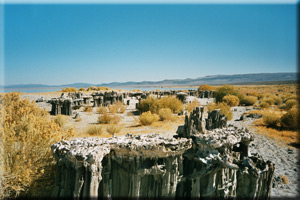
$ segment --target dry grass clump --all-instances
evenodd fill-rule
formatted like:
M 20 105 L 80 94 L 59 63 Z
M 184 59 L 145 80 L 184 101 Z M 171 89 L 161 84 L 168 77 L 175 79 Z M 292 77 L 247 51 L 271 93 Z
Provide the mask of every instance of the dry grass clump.
M 71 87 L 68 87 L 63 89 L 62 88 L 61 92 L 76 92 L 79 91 L 75 88 Z
M 81 122 L 82 120 L 82 118 L 78 117 L 75 119 L 75 122 Z
M 54 118 L 54 122 L 60 126 L 62 128 L 64 128 L 65 124 L 66 126 L 67 121 L 68 121 L 66 116 L 62 115 L 56 115 Z
M 111 135 L 115 134 L 120 132 L 121 129 L 122 128 L 116 125 L 109 125 L 106 129 L 107 132 Z
M 175 117 L 174 117 L 172 112 L 170 108 L 161 108 L 159 111 L 159 117 L 161 121 L 171 121 L 175 120 Z
M 222 101 L 231 107 L 239 105 L 239 101 L 240 102 L 238 97 L 234 95 L 227 95 L 223 97 Z
M 85 108 L 84 106 L 83 112 L 93 112 L 93 107 L 91 106 L 86 106 Z
M 262 108 L 269 108 L 270 106 L 271 105 L 266 102 L 262 102 L 258 105 Z
M 228 104 L 221 102 L 223 103 L 213 104 L 212 103 L 207 105 L 207 108 L 209 112 L 210 112 L 216 109 L 220 109 L 220 113 L 226 116 L 228 120 L 232 120 L 233 116 L 233 114 L 231 110 L 231 107 L 227 105 Z
M 109 112 L 113 114 L 116 114 L 118 110 L 118 107 L 115 105 L 110 105 L 109 108 Z
M 80 88 L 79 91 L 86 91 L 85 88 Z
M 107 113 L 108 109 L 107 111 L 107 107 L 104 107 L 102 106 L 97 108 L 97 113 L 99 114 L 103 114 Z
M 102 135 L 103 131 L 101 126 L 97 125 L 92 125 L 88 127 L 86 131 L 87 134 L 93 136 L 98 136 Z
M 121 120 L 121 119 L 118 115 L 114 114 L 108 114 L 107 113 L 100 115 L 98 118 L 98 123 L 101 124 L 118 124 Z
M 264 98 L 260 101 L 263 102 L 264 102 L 270 105 L 274 105 L 275 101 L 272 97 L 267 97 L 265 98 Z
M 195 100 L 190 103 L 186 105 L 185 110 L 189 112 L 193 112 L 191 111 L 196 107 L 200 105 L 197 100 L 196 98 Z
M 255 104 L 256 103 L 258 98 L 256 97 L 258 96 L 248 96 L 244 95 L 242 98 L 241 100 L 240 98 L 240 104 L 242 104 L 246 106 L 250 106 Z
M 2 96 L 0 94 L 0 102 L 3 106 L 0 115 L 1 120 L 0 129 L 0 134 L 2 145 L 1 158 L 2 166 L 4 167 L 1 181 L 1 189 L 0 194 L 1 198 L 8 197 L 16 197 L 20 195 L 20 193 L 35 196 L 41 195 L 42 192 L 51 191 L 54 183 L 55 171 L 55 164 L 53 156 L 51 154 L 51 145 L 54 143 L 63 139 L 67 139 L 74 135 L 73 129 L 63 130 L 58 124 L 53 121 L 55 120 L 50 121 L 48 112 L 40 108 L 33 102 L 31 102 L 27 99 L 21 100 L 18 93 L 9 93 Z M 37 182 L 44 179 L 48 181 L 41 182 Z
M 142 126 L 143 125 L 150 125 L 154 122 L 158 121 L 159 117 L 157 114 L 153 114 L 149 111 L 147 112 L 145 112 L 140 115 L 139 120 Z

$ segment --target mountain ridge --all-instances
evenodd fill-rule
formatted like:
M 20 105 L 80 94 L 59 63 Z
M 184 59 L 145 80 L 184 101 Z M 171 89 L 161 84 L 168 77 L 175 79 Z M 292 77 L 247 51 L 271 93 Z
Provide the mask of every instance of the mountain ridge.
M 202 77 L 195 78 L 175 79 L 167 79 L 159 81 L 145 81 L 137 82 L 133 81 L 123 82 L 116 82 L 96 84 L 86 83 L 77 83 L 57 85 L 37 84 L 17 84 L 13 85 L 1 86 L 0 87 L 9 88 L 35 88 L 68 87 L 73 87 L 78 88 L 82 87 L 84 88 L 92 86 L 96 86 L 115 87 L 119 86 L 126 87 L 148 87 L 155 86 L 159 87 L 164 86 L 196 86 L 204 84 L 212 85 L 233 84 L 255 84 L 272 82 L 276 83 L 277 82 L 281 83 L 286 82 L 296 82 L 298 78 L 298 72 L 280 72 L 278 73 L 256 73 L 244 74 L 222 75 L 210 75 Z

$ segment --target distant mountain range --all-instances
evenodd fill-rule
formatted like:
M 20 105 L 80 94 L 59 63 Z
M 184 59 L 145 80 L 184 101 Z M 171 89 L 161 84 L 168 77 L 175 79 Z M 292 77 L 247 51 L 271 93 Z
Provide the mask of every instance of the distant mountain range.
M 99 84 L 81 83 L 77 83 L 61 85 L 54 85 L 32 84 L 10 85 L 5 86 L 5 88 L 48 88 L 65 87 L 86 88 L 92 86 L 102 86 L 115 88 L 118 87 L 163 87 L 172 86 L 170 87 L 179 86 L 198 86 L 203 84 L 214 85 L 231 84 L 231 85 L 262 84 L 277 84 L 296 83 L 298 79 L 298 73 L 256 73 L 254 74 L 246 74 L 224 75 L 214 75 L 201 77 L 193 79 L 189 78 L 185 79 L 174 79 L 158 81 L 153 81 L 131 82 L 116 82 Z

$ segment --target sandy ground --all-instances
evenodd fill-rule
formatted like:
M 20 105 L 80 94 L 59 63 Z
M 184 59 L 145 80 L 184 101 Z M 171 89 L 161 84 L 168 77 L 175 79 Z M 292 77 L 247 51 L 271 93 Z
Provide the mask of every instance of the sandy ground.
M 273 183 L 273 187 L 271 193 L 271 197 L 296 197 L 300 194 L 297 185 L 299 179 L 298 178 L 299 154 L 298 149 L 284 145 L 279 145 L 274 141 L 256 132 L 254 141 L 250 145 L 250 153 L 257 153 L 262 156 L 266 160 L 271 160 L 275 165 L 275 170 Z M 118 114 L 122 119 L 119 125 L 122 129 L 119 135 L 130 133 L 135 134 L 139 134 L 158 133 L 166 137 L 172 137 L 176 132 L 178 126 L 184 124 L 184 116 L 179 116 L 175 122 L 158 122 L 150 126 L 140 126 L 137 121 L 137 117 L 132 114 L 135 109 L 135 105 L 138 101 L 136 99 L 132 98 L 124 114 Z M 94 108 L 92 113 L 83 112 L 82 109 L 76 110 L 73 112 L 78 112 L 80 117 L 82 120 L 76 123 L 72 116 L 68 117 L 69 125 L 73 126 L 78 135 L 76 136 L 87 136 L 85 134 L 86 128 L 90 125 L 97 124 L 97 121 L 99 114 L 96 113 L 96 108 Z M 240 116 L 245 112 L 252 109 L 251 107 L 233 107 L 233 119 L 227 123 L 239 127 L 245 127 L 252 131 L 255 131 L 251 125 L 254 119 L 248 118 L 242 121 L 239 120 Z M 25 93 L 20 95 L 23 98 L 28 98 L 31 100 L 35 100 L 43 96 L 47 101 L 53 97 L 59 97 L 61 93 L 43 93 L 31 94 Z M 214 101 L 213 99 L 196 99 L 202 106 Z M 37 103 L 40 107 L 45 108 L 50 112 L 51 105 L 43 102 L 41 103 Z M 286 176 L 288 179 L 288 183 L 284 184 L 280 176 Z M 188 97 L 188 102 L 194 101 L 195 97 Z

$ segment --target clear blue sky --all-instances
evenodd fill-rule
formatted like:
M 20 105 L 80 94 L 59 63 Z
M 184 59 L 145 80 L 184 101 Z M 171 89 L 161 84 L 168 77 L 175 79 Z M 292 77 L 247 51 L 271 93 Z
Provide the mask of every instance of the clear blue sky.
M 136 5 L 132 4 L 126 5 L 74 5 L 66 4 L 54 5 L 32 4 L 26 5 L 6 4 L 4 8 L 4 30 L 5 84 L 63 84 L 81 82 L 97 84 L 101 83 L 133 81 L 193 78 L 209 75 L 273 72 L 297 72 L 296 61 L 296 5 L 232 5 L 208 4 L 192 5 Z

